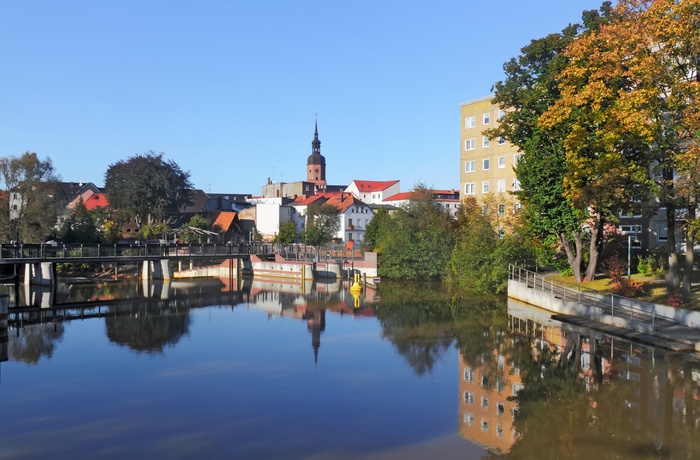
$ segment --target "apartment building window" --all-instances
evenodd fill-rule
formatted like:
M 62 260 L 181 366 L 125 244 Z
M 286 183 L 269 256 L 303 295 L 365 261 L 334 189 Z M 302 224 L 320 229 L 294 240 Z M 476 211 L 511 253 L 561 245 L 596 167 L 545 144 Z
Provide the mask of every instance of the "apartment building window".
M 488 148 L 490 145 L 490 138 L 487 136 L 483 136 L 482 140 L 482 144 L 483 148 Z
M 498 215 L 502 217 L 503 216 L 505 215 L 505 204 L 499 204 L 498 207 Z
M 505 408 L 503 403 L 498 402 L 497 405 L 497 415 L 499 416 L 503 416 L 505 412 Z
M 482 193 L 489 193 L 489 183 L 488 181 L 484 181 L 482 184 Z
M 474 374 L 473 370 L 469 369 L 465 369 L 464 374 L 464 380 L 467 382 L 473 382 L 474 380 Z
M 514 157 L 514 166 L 517 166 L 518 163 L 522 155 L 523 154 L 515 154 Z
M 466 161 L 465 164 L 465 171 L 466 173 L 475 172 L 475 161 Z
M 471 392 L 464 392 L 464 401 L 465 403 L 470 405 L 474 403 L 474 394 Z
M 488 408 L 488 398 L 484 397 L 482 397 L 481 400 L 481 407 L 484 408 Z
M 465 413 L 463 417 L 463 422 L 469 426 L 473 425 L 474 419 L 474 418 L 473 414 L 469 413 Z
M 504 136 L 499 136 L 498 140 L 498 144 L 500 145 L 504 145 L 506 142 L 506 140 Z
M 483 159 L 483 170 L 489 170 L 490 168 L 490 159 L 486 158 L 487 159 Z
M 505 115 L 505 110 L 503 109 L 499 109 L 498 114 L 498 119 L 499 121 L 503 119 Z
M 482 215 L 484 216 L 488 215 L 488 205 L 484 204 L 483 206 L 482 204 Z
M 473 138 L 469 139 L 465 139 L 464 143 L 464 147 L 465 151 L 474 150 L 476 147 L 476 140 Z
M 470 195 L 476 194 L 475 193 L 475 184 L 473 183 L 469 183 L 465 184 L 465 194 Z
M 483 419 L 481 421 L 481 428 L 482 432 L 487 432 L 488 430 L 488 421 L 487 421 Z
M 465 117 L 465 129 L 472 128 L 474 128 L 476 125 L 476 118 L 475 116 Z
M 513 184 L 513 190 L 517 191 L 520 190 L 520 183 L 518 179 L 514 179 Z
M 498 183 L 498 192 L 505 192 L 505 180 L 499 180 Z
M 483 124 L 486 125 L 490 124 L 490 112 L 489 114 L 488 112 L 483 114 Z
M 506 159 L 505 156 L 500 156 L 498 159 L 498 168 L 501 169 L 505 168 L 506 163 Z

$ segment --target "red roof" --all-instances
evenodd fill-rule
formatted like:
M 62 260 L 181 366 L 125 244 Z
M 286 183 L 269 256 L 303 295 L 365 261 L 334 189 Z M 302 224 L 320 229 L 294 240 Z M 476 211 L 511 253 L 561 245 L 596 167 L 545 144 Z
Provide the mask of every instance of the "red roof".
M 237 215 L 237 212 L 229 211 L 220 212 L 212 226 L 213 229 L 218 228 L 222 232 L 228 232 L 231 228 L 232 223 Z
M 399 180 L 387 181 L 374 181 L 356 180 L 352 182 L 354 182 L 358 190 L 362 192 L 382 191 L 399 182 Z
M 102 193 L 98 193 L 96 192 L 91 195 L 88 199 L 83 202 L 87 210 L 93 210 L 99 207 L 105 208 L 109 207 L 109 203 L 106 194 Z
M 392 201 L 409 200 L 411 197 L 411 192 L 400 192 L 388 198 L 386 198 L 382 201 Z

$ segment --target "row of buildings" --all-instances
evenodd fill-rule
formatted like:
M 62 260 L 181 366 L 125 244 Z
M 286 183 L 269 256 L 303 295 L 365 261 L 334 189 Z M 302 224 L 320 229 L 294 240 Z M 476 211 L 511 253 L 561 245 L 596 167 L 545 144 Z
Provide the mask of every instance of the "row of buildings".
M 305 180 L 294 182 L 274 182 L 269 179 L 263 187 L 260 195 L 225 193 L 207 193 L 201 190 L 192 190 L 187 204 L 181 206 L 177 215 L 172 216 L 167 222 L 172 229 L 182 227 L 195 215 L 203 216 L 211 222 L 215 234 L 208 234 L 210 241 L 240 243 L 256 238 L 271 242 L 279 232 L 280 226 L 288 222 L 294 222 L 298 235 L 305 229 L 309 206 L 315 203 L 320 205 L 329 204 L 337 208 L 341 215 L 339 232 L 335 235 L 336 240 L 344 242 L 355 241 L 362 244 L 367 226 L 378 208 L 396 209 L 411 200 L 411 192 L 401 192 L 399 180 L 378 181 L 356 180 L 347 185 L 332 185 L 327 183 L 325 158 L 321 153 L 321 144 L 318 134 L 318 123 L 315 122 L 312 151 L 305 164 L 306 174 Z M 59 184 L 60 193 L 67 204 L 60 212 L 58 226 L 60 227 L 81 200 L 89 211 L 98 207 L 109 208 L 109 198 L 100 188 L 91 183 L 64 183 Z M 433 197 L 443 210 L 454 214 L 459 207 L 460 193 L 454 190 L 432 190 Z M 137 238 L 140 230 L 135 222 L 123 224 L 121 231 L 124 238 Z

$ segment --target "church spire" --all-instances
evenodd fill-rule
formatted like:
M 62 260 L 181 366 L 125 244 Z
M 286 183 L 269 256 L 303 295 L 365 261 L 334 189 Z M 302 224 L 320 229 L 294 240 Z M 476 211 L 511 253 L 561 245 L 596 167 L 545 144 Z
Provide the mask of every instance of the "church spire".
M 320 150 L 321 143 L 318 137 L 318 127 L 317 116 L 315 118 L 314 138 L 312 142 L 312 152 L 307 161 L 307 181 L 315 184 L 318 189 L 322 190 L 326 190 L 326 165 L 325 158 L 321 155 Z

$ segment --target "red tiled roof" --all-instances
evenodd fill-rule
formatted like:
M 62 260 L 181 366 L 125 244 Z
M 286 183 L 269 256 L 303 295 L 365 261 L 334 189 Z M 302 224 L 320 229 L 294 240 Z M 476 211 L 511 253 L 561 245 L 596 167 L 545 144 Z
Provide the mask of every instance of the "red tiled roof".
M 386 198 L 382 201 L 392 201 L 409 200 L 411 197 L 411 192 L 400 192 L 388 198 Z
M 388 181 L 374 181 L 356 180 L 352 182 L 354 182 L 358 190 L 362 192 L 382 191 L 399 182 L 398 180 Z
M 238 213 L 231 211 L 223 211 L 219 213 L 216 219 L 212 225 L 212 229 L 219 228 L 221 232 L 227 232 L 229 231 L 234 220 Z

